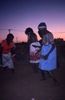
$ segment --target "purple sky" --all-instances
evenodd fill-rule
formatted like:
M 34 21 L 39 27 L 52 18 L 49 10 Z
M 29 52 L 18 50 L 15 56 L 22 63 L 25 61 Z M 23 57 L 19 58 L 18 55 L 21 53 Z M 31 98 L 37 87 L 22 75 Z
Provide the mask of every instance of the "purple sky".
M 34 32 L 38 35 L 37 31 L 38 31 L 37 27 L 40 22 L 46 22 L 47 26 L 47 29 L 53 33 L 55 38 L 60 38 L 58 37 L 65 39 L 65 0 L 0 0 L 0 41 L 5 38 L 8 33 L 8 29 L 12 29 L 11 32 L 12 33 L 13 33 L 15 37 L 14 41 L 25 41 L 27 40 L 27 36 L 25 34 L 25 32 L 24 34 L 26 28 L 29 27 L 33 28 Z

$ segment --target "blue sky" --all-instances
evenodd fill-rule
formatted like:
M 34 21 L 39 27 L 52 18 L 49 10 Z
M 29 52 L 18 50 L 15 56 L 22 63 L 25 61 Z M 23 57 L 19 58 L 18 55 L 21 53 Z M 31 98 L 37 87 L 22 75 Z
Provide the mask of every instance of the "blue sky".
M 25 34 L 25 30 L 28 26 L 29 27 L 33 28 L 34 32 L 38 35 L 37 31 L 38 31 L 37 27 L 40 22 L 46 22 L 47 26 L 47 29 L 52 32 L 55 38 L 60 38 L 58 37 L 65 39 L 65 0 L 0 0 L 0 41 L 5 38 L 8 33 L 8 29 L 12 29 L 11 32 L 12 33 L 13 33 L 15 37 L 15 41 L 17 40 L 23 42 L 21 41 L 25 41 L 27 40 L 27 36 Z M 39 36 L 38 37 L 39 39 Z

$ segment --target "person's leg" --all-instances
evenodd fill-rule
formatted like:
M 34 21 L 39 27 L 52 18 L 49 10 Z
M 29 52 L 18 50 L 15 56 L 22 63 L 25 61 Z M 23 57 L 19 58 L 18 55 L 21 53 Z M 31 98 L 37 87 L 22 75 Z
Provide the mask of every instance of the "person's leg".
M 37 63 L 35 64 L 36 72 L 38 72 L 39 67 L 39 63 Z
M 56 86 L 57 85 L 58 87 L 59 83 L 55 77 L 52 73 L 53 72 L 49 71 L 48 72 L 50 76 L 53 80 Z
M 15 68 L 11 68 L 12 75 L 14 75 Z
M 34 73 L 38 72 L 38 69 L 36 64 L 35 63 L 31 63 L 32 68 Z
M 41 71 L 42 79 L 43 80 L 47 79 L 45 77 L 45 75 L 44 70 L 39 70 Z
M 51 77 L 48 71 L 45 71 L 45 77 L 47 78 Z
M 4 69 L 5 72 L 8 67 L 9 66 L 7 66 L 3 67 Z

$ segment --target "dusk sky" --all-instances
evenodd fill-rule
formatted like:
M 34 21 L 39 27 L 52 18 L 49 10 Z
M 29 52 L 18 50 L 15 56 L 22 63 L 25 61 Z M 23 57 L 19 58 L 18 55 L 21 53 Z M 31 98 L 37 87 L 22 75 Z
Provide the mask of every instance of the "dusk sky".
M 39 40 L 38 32 L 37 34 L 38 30 L 37 28 L 39 23 L 41 22 L 45 22 L 47 25 L 47 29 L 53 33 L 55 39 L 56 38 L 63 38 L 65 41 L 65 0 L 0 0 L 0 43 L 2 39 L 6 38 L 6 37 L 9 32 L 8 31 L 8 29 L 11 29 L 11 33 L 13 33 L 15 37 L 14 40 L 16 42 L 28 41 L 27 40 L 27 36 L 25 34 L 25 30 L 27 27 L 31 27 L 37 35 Z

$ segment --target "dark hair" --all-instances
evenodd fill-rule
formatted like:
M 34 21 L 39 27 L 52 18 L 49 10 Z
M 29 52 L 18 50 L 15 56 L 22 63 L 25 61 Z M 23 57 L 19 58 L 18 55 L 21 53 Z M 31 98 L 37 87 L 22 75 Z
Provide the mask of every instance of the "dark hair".
M 14 36 L 12 33 L 10 33 L 7 35 L 7 39 L 8 38 L 12 37 L 13 40 Z
M 6 41 L 7 39 L 7 43 L 9 46 L 12 41 L 14 37 L 15 36 L 11 33 L 10 32 L 7 36 Z
M 33 29 L 29 27 L 27 29 L 26 27 L 25 34 L 27 35 L 29 33 L 33 33 Z

